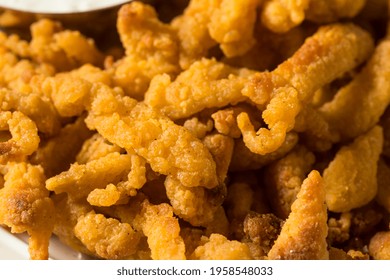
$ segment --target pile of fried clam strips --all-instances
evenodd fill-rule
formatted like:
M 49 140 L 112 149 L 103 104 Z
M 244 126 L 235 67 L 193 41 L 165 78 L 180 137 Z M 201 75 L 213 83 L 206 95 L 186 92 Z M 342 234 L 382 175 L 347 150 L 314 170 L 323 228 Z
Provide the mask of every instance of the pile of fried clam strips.
M 0 223 L 14 234 L 27 231 L 30 259 L 49 259 L 48 248 L 52 236 L 81 253 L 100 259 L 390 259 L 390 43 L 387 0 L 191 0 L 155 1 L 153 6 L 134 1 L 119 8 L 112 28 L 97 38 L 57 20 L 5 10 L 0 13 L 0 36 Z

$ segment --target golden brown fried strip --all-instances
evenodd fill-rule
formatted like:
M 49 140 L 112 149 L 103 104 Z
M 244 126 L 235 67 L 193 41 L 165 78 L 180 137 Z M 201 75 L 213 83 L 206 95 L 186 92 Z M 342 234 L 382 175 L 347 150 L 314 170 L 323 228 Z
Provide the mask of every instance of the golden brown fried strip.
M 171 24 L 176 31 L 180 40 L 180 65 L 183 69 L 187 69 L 191 64 L 207 55 L 209 49 L 218 44 L 211 37 L 209 33 L 208 26 L 212 14 L 218 6 L 221 0 L 212 1 L 206 0 L 191 0 L 181 16 L 180 15 L 173 20 Z
M 262 23 L 273 32 L 282 33 L 286 32 L 292 28 L 301 24 L 305 19 L 305 18 L 311 21 L 324 23 L 336 21 L 337 19 L 344 18 L 351 18 L 357 15 L 361 11 L 365 4 L 366 0 L 272 0 L 265 3 L 261 15 Z
M 241 55 L 248 51 L 255 43 L 254 30 L 257 14 L 257 8 L 263 0 L 222 0 L 218 8 L 213 11 L 208 27 L 211 38 L 220 44 L 220 48 L 227 57 L 231 57 Z
M 378 44 L 373 55 L 364 68 L 349 84 L 339 90 L 331 102 L 326 103 L 319 109 L 324 118 L 329 122 L 333 134 L 338 134 L 342 140 L 355 138 L 366 131 L 379 121 L 381 116 L 390 102 L 390 68 L 390 40 L 386 40 Z
M 234 104 L 248 99 L 241 94 L 246 81 L 246 77 L 253 72 L 246 69 L 236 69 L 215 60 L 203 58 L 190 66 L 187 70 L 180 73 L 174 81 L 167 75 L 158 75 L 154 77 L 148 90 L 145 96 L 145 103 L 154 108 L 162 112 L 173 120 L 188 117 L 207 108 L 222 107 L 230 104 Z
M 300 192 L 298 193 L 296 201 L 291 206 L 292 211 L 283 226 L 280 234 L 268 254 L 268 259 L 293 259 L 297 260 L 310 259 L 328 259 L 329 255 L 327 249 L 327 245 L 326 238 L 328 230 L 327 225 L 327 210 L 325 202 L 325 194 L 324 185 L 320 174 L 316 171 L 312 171 L 302 184 Z
M 0 111 L 0 131 L 5 131 L 9 130 L 11 136 L 9 140 L 4 142 L 0 142 L 0 163 L 5 163 L 9 161 L 16 161 L 25 160 L 27 156 L 28 156 L 35 152 L 38 148 L 40 140 L 37 128 L 34 122 L 19 111 L 16 111 L 12 113 L 8 111 Z
M 111 142 L 130 151 L 134 150 L 135 152 L 146 160 L 154 171 L 166 175 L 170 174 L 175 177 L 186 187 L 201 186 L 212 188 L 217 185 L 217 178 L 214 160 L 205 146 L 186 129 L 173 123 L 171 120 L 142 102 L 138 103 L 134 100 L 126 97 L 122 97 L 113 90 L 101 84 L 95 84 L 92 88 L 92 100 L 86 122 L 90 129 L 96 129 L 100 134 Z
M 101 65 L 104 57 L 96 47 L 92 39 L 88 39 L 79 32 L 77 31 L 62 31 L 61 23 L 52 21 L 48 19 L 43 19 L 31 25 L 31 31 L 32 39 L 29 45 L 31 58 L 38 63 L 42 63 L 44 62 L 52 64 L 58 71 L 63 71 L 72 69 L 86 63 Z M 73 44 L 80 46 L 77 48 L 73 48 Z
M 315 160 L 314 154 L 312 153 L 303 146 L 297 146 L 283 158 L 266 167 L 265 176 L 264 174 L 266 190 L 272 208 L 275 214 L 279 217 L 285 219 L 287 218 L 291 211 L 291 206 L 295 200 L 301 188 L 302 183 L 311 170 Z
M 24 93 L 14 90 L 0 89 L 0 105 L 1 110 L 6 111 L 16 110 L 19 111 L 34 121 L 39 131 L 44 133 L 48 135 L 52 135 L 56 134 L 59 130 L 61 125 L 59 116 L 54 107 L 48 99 L 38 94 L 34 93 Z
M 22 163 L 7 163 L 6 170 L 4 187 L 0 191 L 0 201 L 2 201 L 0 208 L 0 223 L 9 226 L 12 232 L 17 233 L 27 232 L 29 235 L 29 250 L 31 259 L 48 259 L 48 247 L 54 224 L 54 206 L 52 201 L 49 197 L 49 191 L 44 188 L 45 177 L 43 170 L 40 166 L 34 166 L 24 162 Z
M 374 198 L 377 192 L 377 165 L 383 144 L 383 135 L 381 126 L 376 126 L 366 133 L 358 137 L 350 144 L 342 147 L 338 152 L 333 160 L 324 171 L 323 175 L 326 192 L 326 200 L 329 210 L 336 212 L 344 212 L 364 205 Z
M 53 177 L 49 178 L 46 182 L 46 188 L 51 191 L 53 191 L 58 194 L 65 192 L 74 199 L 86 198 L 89 193 L 95 189 L 100 188 L 105 188 L 110 183 L 117 183 L 125 178 L 131 168 L 131 156 L 126 154 L 122 155 L 116 152 L 115 152 L 103 157 L 89 162 L 85 164 L 80 164 L 76 163 L 72 164 L 68 171 L 65 171 Z
M 152 205 L 146 199 L 142 205 L 141 213 L 135 218 L 134 224 L 134 228 L 142 231 L 147 238 L 147 241 L 151 250 L 151 257 L 155 260 L 182 260 L 186 259 L 184 242 L 180 235 L 180 227 L 177 219 L 173 215 L 173 211 L 171 206 L 167 204 Z
M 209 238 L 205 237 L 202 238 L 202 245 L 198 246 L 191 257 L 192 259 L 205 260 L 238 260 L 236 259 L 244 260 L 248 260 L 252 259 L 249 248 L 246 244 L 238 241 L 232 240 L 228 240 L 225 236 L 218 234 L 212 234 Z
M 118 13 L 117 28 L 123 45 L 126 51 L 126 56 L 119 61 L 115 63 L 113 76 L 114 84 L 122 87 L 126 94 L 137 99 L 141 99 L 148 87 L 150 81 L 155 75 L 164 73 L 174 75 L 178 73 L 180 69 L 178 64 L 179 54 L 178 40 L 175 31 L 168 25 L 160 22 L 154 8 L 150 6 L 137 1 L 126 5 L 122 6 Z
M 58 135 L 42 141 L 39 148 L 30 156 L 29 160 L 34 164 L 41 165 L 44 169 L 45 175 L 49 178 L 58 174 L 70 168 L 70 164 L 74 162 L 77 154 L 81 148 L 84 141 L 93 133 L 85 127 L 84 118 L 80 117 L 73 123 L 68 124 L 62 127 Z
M 138 243 L 140 239 L 140 234 L 134 231 L 130 224 L 126 223 L 122 223 L 115 219 L 105 217 L 101 214 L 97 214 L 92 211 L 85 215 L 80 217 L 74 229 L 75 235 L 88 249 L 99 257 L 106 259 L 128 259 L 136 252 Z
M 261 114 L 268 128 L 260 128 L 256 133 L 247 114 L 241 113 L 237 119 L 238 125 L 243 135 L 244 141 L 250 150 L 255 153 L 264 154 L 274 151 L 283 143 L 286 133 L 294 128 L 295 118 L 301 110 L 301 106 L 310 102 L 316 90 L 362 62 L 368 57 L 373 47 L 372 37 L 362 29 L 352 24 L 337 24 L 321 27 L 313 36 L 309 37 L 298 51 L 289 59 L 281 64 L 274 71 L 255 74 L 242 92 L 258 105 L 267 106 L 266 110 Z
M 379 232 L 374 235 L 371 239 L 369 245 L 369 252 L 372 257 L 376 260 L 390 260 L 390 231 L 385 231 L 387 232 Z

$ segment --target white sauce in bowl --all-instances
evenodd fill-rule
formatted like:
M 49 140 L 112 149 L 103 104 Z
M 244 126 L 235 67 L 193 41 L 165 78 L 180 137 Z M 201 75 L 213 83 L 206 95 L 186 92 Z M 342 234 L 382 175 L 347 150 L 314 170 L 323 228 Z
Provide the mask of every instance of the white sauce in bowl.
M 0 0 L 0 7 L 15 10 L 34 13 L 49 14 L 62 14 L 71 13 L 86 12 L 92 10 L 96 10 L 103 9 L 130 2 L 130 0 Z

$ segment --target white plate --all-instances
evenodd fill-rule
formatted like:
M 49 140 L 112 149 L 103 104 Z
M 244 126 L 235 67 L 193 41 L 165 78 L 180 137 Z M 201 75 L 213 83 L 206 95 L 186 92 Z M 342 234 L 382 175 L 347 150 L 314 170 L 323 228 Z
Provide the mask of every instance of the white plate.
M 28 247 L 27 242 L 28 236 L 25 234 L 12 234 L 6 229 L 0 226 L 0 260 L 28 260 L 29 258 Z M 55 260 L 55 259 L 62 260 L 73 260 L 90 259 L 90 257 L 75 251 L 64 245 L 56 237 L 52 237 L 50 242 L 49 251 L 50 259 Z

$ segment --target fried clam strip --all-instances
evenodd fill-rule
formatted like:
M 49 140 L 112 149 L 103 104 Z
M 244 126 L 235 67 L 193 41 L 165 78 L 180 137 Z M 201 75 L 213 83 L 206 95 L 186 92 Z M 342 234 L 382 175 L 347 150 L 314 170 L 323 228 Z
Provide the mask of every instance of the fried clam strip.
M 127 259 L 132 257 L 136 252 L 138 244 L 142 235 L 134 231 L 130 224 L 120 222 L 116 219 L 112 218 L 107 218 L 101 214 L 96 214 L 93 210 L 85 215 L 79 217 L 74 229 L 75 236 L 85 245 L 87 249 L 101 258 L 108 259 Z
M 40 140 L 37 128 L 34 122 L 23 114 L 17 111 L 13 112 L 5 111 L 0 111 L 0 132 L 9 131 L 11 135 L 10 139 L 6 139 L 6 141 L 0 141 L 0 162 L 5 163 L 10 160 L 14 161 L 23 160 L 37 150 Z M 2 135 L 5 137 L 10 136 L 6 135 Z
M 329 124 L 333 133 L 338 134 L 341 140 L 348 140 L 354 138 L 363 133 L 377 123 L 384 112 L 390 101 L 390 40 L 386 40 L 377 45 L 374 53 L 364 68 L 350 83 L 339 90 L 331 101 L 323 105 L 319 110 L 320 113 Z
M 296 199 L 297 195 L 299 192 L 303 181 L 311 170 L 315 160 L 315 155 L 303 146 L 297 146 L 284 157 L 277 161 L 266 167 L 265 175 L 265 185 L 267 194 L 274 213 L 279 217 L 285 219 L 287 218 L 291 211 L 291 206 Z
M 334 159 L 324 171 L 323 176 L 326 192 L 326 202 L 330 211 L 339 212 L 344 212 L 365 205 L 375 197 L 377 192 L 377 164 L 382 150 L 383 142 L 383 134 L 381 126 L 376 126 L 364 134 L 356 138 L 351 144 L 343 146 L 337 153 Z
M 220 48 L 227 57 L 231 57 L 241 55 L 247 52 L 255 43 L 254 30 L 257 14 L 257 9 L 264 0 L 222 0 L 218 8 L 212 13 L 210 22 L 208 27 L 211 38 L 220 44 Z
M 0 189 L 0 199 L 1 203 L 0 212 L 0 224 L 8 225 L 13 233 L 18 233 L 27 232 L 29 235 L 29 251 L 31 259 L 48 259 L 48 252 L 49 240 L 51 236 L 54 224 L 54 206 L 52 201 L 49 197 L 49 191 L 45 189 L 45 178 L 43 170 L 40 166 L 34 166 L 24 162 L 20 163 L 7 163 L 5 168 L 6 172 L 4 176 L 4 187 Z
M 203 141 L 205 145 L 210 151 L 216 163 L 218 182 L 218 187 L 211 189 L 204 188 L 202 185 L 195 187 L 186 187 L 177 179 L 172 176 L 167 176 L 164 184 L 166 189 L 166 193 L 176 215 L 195 226 L 208 226 L 212 222 L 226 195 L 226 190 L 225 181 L 234 145 L 233 140 L 229 137 L 218 134 L 206 136 Z
M 84 118 L 80 116 L 74 123 L 70 123 L 62 127 L 57 135 L 41 141 L 39 148 L 31 155 L 29 159 L 31 163 L 41 165 L 45 171 L 45 175 L 49 178 L 54 176 L 63 171 L 68 170 L 71 164 L 75 161 L 76 157 L 84 142 L 86 140 L 90 137 L 92 133 L 86 126 L 84 122 Z
M 127 154 L 121 154 L 114 152 L 103 157 L 86 163 L 87 164 L 81 164 L 75 163 L 70 166 L 69 170 L 63 172 L 53 177 L 49 178 L 46 182 L 46 187 L 48 190 L 53 191 L 57 194 L 66 193 L 73 199 L 83 199 L 87 198 L 88 194 L 95 189 L 102 189 L 111 183 L 115 184 L 123 180 L 131 170 L 131 156 Z
M 126 5 L 122 6 L 118 13 L 117 28 L 123 45 L 126 51 L 126 56 L 114 64 L 113 75 L 114 84 L 122 87 L 126 94 L 137 99 L 142 99 L 144 94 L 148 87 L 151 80 L 155 75 L 165 73 L 173 76 L 179 72 L 179 45 L 176 33 L 171 26 L 163 23 L 159 20 L 156 12 L 153 7 L 137 1 Z
M 321 27 L 313 36 L 309 37 L 297 52 L 290 58 L 278 66 L 274 71 L 258 73 L 251 77 L 242 93 L 249 97 L 252 101 L 260 106 L 266 106 L 262 116 L 269 129 L 262 127 L 256 133 L 247 114 L 242 112 L 237 118 L 238 125 L 242 133 L 245 144 L 254 153 L 265 154 L 276 150 L 283 143 L 286 133 L 294 128 L 295 118 L 300 111 L 302 106 L 310 102 L 316 90 L 363 62 L 370 54 L 373 48 L 373 42 L 371 36 L 364 30 L 352 24 L 336 24 Z
M 0 91 L 0 105 L 1 110 L 5 111 L 9 111 L 14 110 L 19 111 L 34 121 L 39 131 L 47 135 L 51 135 L 56 134 L 59 130 L 61 125 L 59 116 L 54 107 L 48 98 L 46 98 L 39 94 L 35 93 L 23 93 L 19 91 L 2 88 Z
M 191 259 L 204 260 L 249 260 L 253 259 L 250 252 L 249 247 L 244 243 L 234 240 L 228 240 L 225 236 L 218 234 L 211 234 L 210 237 L 203 236 L 201 240 L 201 245 L 197 247 L 191 257 Z
M 294 27 L 299 25 L 306 19 L 311 21 L 323 23 L 335 21 L 341 18 L 351 18 L 357 15 L 361 11 L 367 0 L 272 0 L 265 3 L 261 15 L 262 23 L 268 28 L 274 32 L 279 33 L 283 33 L 288 31 Z
M 92 39 L 88 39 L 85 37 L 78 31 L 63 30 L 63 29 L 60 23 L 47 19 L 41 19 L 31 25 L 31 33 L 32 39 L 29 45 L 30 51 L 30 57 L 35 61 L 39 63 L 49 63 L 53 65 L 57 71 L 64 71 L 69 70 L 87 63 L 90 63 L 98 66 L 102 65 L 104 57 L 96 47 Z M 77 48 L 73 47 L 77 44 Z
M 282 227 L 280 234 L 268 254 L 268 259 L 288 259 L 293 260 L 328 259 L 329 255 L 327 249 L 327 245 L 326 238 L 328 230 L 327 223 L 327 208 L 325 202 L 325 194 L 324 185 L 321 176 L 317 171 L 313 170 L 304 181 L 298 194 L 296 199 L 292 205 L 290 214 Z
M 221 0 L 191 0 L 182 15 L 178 16 L 171 22 L 171 26 L 176 30 L 180 41 L 180 65 L 183 69 L 187 69 L 193 63 L 201 58 L 207 56 L 208 50 L 217 45 L 216 41 L 212 39 L 209 33 L 208 27 L 212 13 L 214 12 Z
M 115 204 L 122 204 L 127 203 L 130 196 L 135 196 L 138 190 L 142 188 L 147 181 L 146 176 L 146 161 L 138 155 L 130 155 L 131 159 L 131 169 L 127 176 L 127 180 L 121 181 L 115 185 L 111 183 L 107 185 L 106 189 L 95 189 L 90 192 L 87 199 L 90 204 L 96 206 L 111 206 Z
M 187 70 L 180 73 L 174 81 L 166 74 L 155 76 L 152 80 L 149 88 L 145 95 L 145 103 L 163 113 L 174 120 L 188 117 L 207 108 L 222 107 L 231 104 L 235 104 L 247 99 L 241 92 L 247 82 L 246 78 L 254 72 L 244 68 L 240 69 L 236 69 L 213 59 L 202 58 L 201 60 L 197 61 L 193 64 Z
M 202 186 L 208 188 L 214 188 L 218 183 L 215 162 L 206 147 L 189 131 L 183 127 L 175 124 L 167 117 L 142 102 L 137 102 L 133 99 L 121 96 L 118 92 L 102 84 L 94 84 L 91 91 L 92 101 L 88 108 L 89 113 L 86 119 L 87 126 L 91 129 L 95 129 L 107 140 L 127 150 L 134 151 L 149 163 L 153 171 L 162 174 L 172 176 L 186 187 Z
M 173 216 L 173 210 L 171 206 L 165 203 L 153 205 L 146 200 L 142 204 L 142 210 L 135 218 L 133 222 L 134 228 L 138 231 L 142 231 L 146 237 L 151 251 L 151 257 L 155 260 L 182 260 L 186 259 L 185 252 L 185 245 L 180 233 L 180 226 L 177 218 Z
M 385 231 L 387 232 L 379 232 L 374 235 L 370 240 L 369 245 L 369 252 L 372 257 L 376 260 L 390 260 L 390 231 Z

